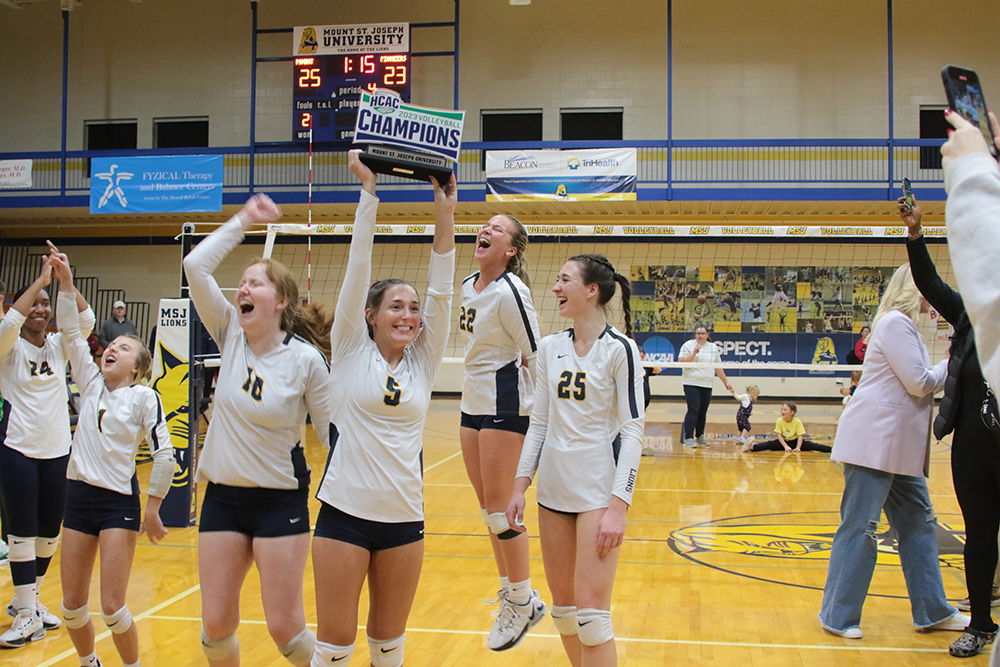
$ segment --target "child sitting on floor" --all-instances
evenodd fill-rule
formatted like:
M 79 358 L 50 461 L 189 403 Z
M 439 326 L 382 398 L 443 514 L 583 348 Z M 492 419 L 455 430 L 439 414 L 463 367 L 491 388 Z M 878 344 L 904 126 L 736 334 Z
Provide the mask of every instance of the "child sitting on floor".
M 753 410 L 753 405 L 760 393 L 759 387 L 752 384 L 745 387 L 747 394 L 737 394 L 734 390 L 730 390 L 733 397 L 741 403 L 736 415 L 736 423 L 740 434 L 735 441 L 735 445 L 744 445 L 751 429 L 749 418 Z
M 782 405 L 781 416 L 776 421 L 774 431 L 777 436 L 775 439 L 756 445 L 751 441 L 746 443 L 742 451 L 749 451 L 753 450 L 760 451 L 793 451 L 790 442 L 795 442 L 794 451 L 816 451 L 829 452 L 833 449 L 829 446 L 816 444 L 804 438 L 806 432 L 802 423 L 795 415 L 797 408 L 795 403 L 789 402 Z

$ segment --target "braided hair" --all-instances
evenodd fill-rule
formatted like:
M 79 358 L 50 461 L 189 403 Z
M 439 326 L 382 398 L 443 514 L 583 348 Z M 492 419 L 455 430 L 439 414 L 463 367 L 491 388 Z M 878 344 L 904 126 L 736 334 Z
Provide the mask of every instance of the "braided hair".
M 585 285 L 595 284 L 599 287 L 598 304 L 607 309 L 607 305 L 615 293 L 616 285 L 621 285 L 622 306 L 625 323 L 625 336 L 633 338 L 631 307 L 631 289 L 630 282 L 627 278 L 616 271 L 611 263 L 605 256 L 598 254 L 582 254 L 570 257 L 568 261 L 576 262 L 580 266 L 582 281 Z

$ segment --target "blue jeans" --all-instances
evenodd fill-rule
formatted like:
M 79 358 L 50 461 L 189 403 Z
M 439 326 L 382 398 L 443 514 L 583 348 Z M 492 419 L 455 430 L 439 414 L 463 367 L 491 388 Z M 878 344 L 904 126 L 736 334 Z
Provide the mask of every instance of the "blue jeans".
M 924 477 L 897 475 L 851 464 L 844 464 L 845 488 L 841 506 L 841 522 L 834 539 L 819 620 L 825 628 L 842 631 L 860 625 L 862 609 L 876 564 L 877 552 L 875 534 L 883 508 L 896 539 L 911 606 L 913 624 L 919 628 L 925 628 L 950 617 L 957 611 L 946 600 L 939 564 L 935 516 Z

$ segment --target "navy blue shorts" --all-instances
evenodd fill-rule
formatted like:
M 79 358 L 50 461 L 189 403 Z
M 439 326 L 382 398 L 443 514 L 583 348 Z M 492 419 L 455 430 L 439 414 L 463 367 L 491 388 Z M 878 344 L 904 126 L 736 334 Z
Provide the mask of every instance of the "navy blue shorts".
M 571 512 L 553 509 L 546 506 L 538 502 L 538 506 L 550 512 L 561 515 L 575 517 L 579 516 L 579 512 Z
M 518 433 L 522 435 L 526 435 L 529 424 L 529 417 L 517 415 L 479 415 L 473 416 L 462 412 L 461 417 L 460 426 L 470 428 L 479 431 L 488 429 L 505 431 Z
M 315 530 L 315 536 L 352 544 L 372 552 L 390 549 L 423 540 L 424 535 L 424 521 L 393 523 L 377 522 L 356 517 L 343 512 L 325 503 L 322 503 Z
M 208 483 L 203 502 L 199 532 L 235 532 L 258 538 L 280 537 L 308 533 L 310 529 L 308 502 L 308 489 L 283 490 L 254 487 L 238 487 Z
M 88 535 L 97 536 L 104 530 L 117 528 L 139 532 L 142 524 L 140 498 L 138 494 L 125 495 L 112 490 L 94 486 L 80 480 L 69 480 L 67 488 L 67 505 L 63 524 L 64 528 L 74 530 Z

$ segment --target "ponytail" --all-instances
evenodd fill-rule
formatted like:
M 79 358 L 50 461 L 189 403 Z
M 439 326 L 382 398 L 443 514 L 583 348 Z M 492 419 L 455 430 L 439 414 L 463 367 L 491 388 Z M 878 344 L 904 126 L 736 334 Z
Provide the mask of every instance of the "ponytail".
M 329 362 L 331 355 L 331 341 L 330 337 L 334 316 L 326 311 L 324 307 L 317 303 L 309 303 L 299 309 L 299 315 L 293 327 L 293 332 L 316 346 L 325 356 Z
M 630 282 L 626 277 L 615 271 L 613 278 L 621 288 L 622 306 L 625 324 L 625 335 L 630 338 L 634 338 L 633 333 L 633 327 L 631 309 L 631 291 Z
M 520 221 L 512 215 L 506 214 L 501 214 L 512 222 L 512 227 L 510 235 L 512 245 L 516 251 L 514 255 L 509 259 L 506 266 L 506 270 L 516 275 L 529 289 L 531 285 L 527 270 L 527 259 L 525 253 L 528 245 L 529 239 L 526 229 Z

